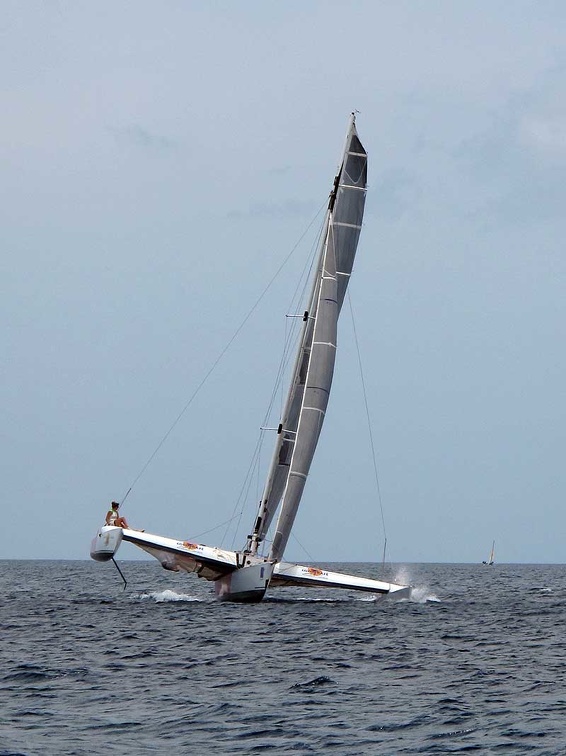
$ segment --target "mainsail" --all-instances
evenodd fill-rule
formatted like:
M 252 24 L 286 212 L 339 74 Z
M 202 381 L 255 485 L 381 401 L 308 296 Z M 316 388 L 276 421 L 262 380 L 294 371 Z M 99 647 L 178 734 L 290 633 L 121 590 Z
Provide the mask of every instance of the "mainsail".
M 336 354 L 337 324 L 352 269 L 362 224 L 367 182 L 367 154 L 358 138 L 353 115 L 346 140 L 343 158 L 330 196 L 308 308 L 304 316 L 301 338 L 293 375 L 279 427 L 277 440 L 254 528 L 247 548 L 254 554 L 266 536 L 279 505 L 280 510 L 269 555 L 269 561 L 278 562 L 282 558 L 298 508 L 322 427 L 330 394 Z

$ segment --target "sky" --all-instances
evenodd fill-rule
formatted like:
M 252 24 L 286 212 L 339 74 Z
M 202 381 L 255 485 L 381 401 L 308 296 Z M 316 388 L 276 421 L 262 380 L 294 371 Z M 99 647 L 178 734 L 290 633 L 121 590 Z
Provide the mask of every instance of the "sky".
M 0 227 L 1 478 L 4 516 L 0 537 L 0 559 L 83 559 L 112 499 L 120 500 L 131 525 L 162 535 L 239 548 L 252 523 L 271 451 L 269 432 L 248 502 L 240 499 L 281 356 L 290 293 L 312 246 L 344 142 L 350 112 L 357 109 L 357 128 L 369 155 L 369 184 L 364 225 L 350 287 L 352 310 L 343 308 L 334 386 L 325 426 L 286 556 L 297 561 L 380 561 L 385 537 L 391 562 L 481 562 L 495 538 L 498 562 L 566 563 L 565 450 L 566 208 L 566 5 L 558 0 L 453 2 L 446 0 L 259 1 L 3 2 L 0 23 L 1 134 Z M 377 492 L 364 400 L 369 410 L 379 485 Z M 136 559 L 140 552 L 125 543 L 119 558 Z M 363 367 L 364 401 L 354 329 Z M 266 295 L 253 307 L 281 267 Z

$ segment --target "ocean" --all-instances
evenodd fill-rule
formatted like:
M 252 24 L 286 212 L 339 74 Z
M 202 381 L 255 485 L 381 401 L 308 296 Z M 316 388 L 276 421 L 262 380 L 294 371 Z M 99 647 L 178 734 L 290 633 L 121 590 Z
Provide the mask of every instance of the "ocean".
M 129 583 L 125 591 L 113 565 L 82 561 L 0 561 L 0 755 L 177 754 L 348 754 L 566 754 L 566 565 L 415 564 L 392 568 L 391 577 L 408 580 L 417 588 L 413 601 L 385 602 L 363 594 L 313 589 L 276 589 L 259 605 L 218 604 L 209 584 L 195 577 L 164 572 L 157 562 L 118 561 Z M 326 564 L 329 568 L 382 577 L 376 565 Z

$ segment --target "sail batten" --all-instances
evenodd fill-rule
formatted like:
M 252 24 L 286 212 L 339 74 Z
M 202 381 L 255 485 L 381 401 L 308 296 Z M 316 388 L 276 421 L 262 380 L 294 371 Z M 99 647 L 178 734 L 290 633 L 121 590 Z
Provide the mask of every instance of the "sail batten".
M 343 227 L 357 229 L 361 230 L 361 225 L 354 224 L 342 222 L 336 222 L 332 225 Z

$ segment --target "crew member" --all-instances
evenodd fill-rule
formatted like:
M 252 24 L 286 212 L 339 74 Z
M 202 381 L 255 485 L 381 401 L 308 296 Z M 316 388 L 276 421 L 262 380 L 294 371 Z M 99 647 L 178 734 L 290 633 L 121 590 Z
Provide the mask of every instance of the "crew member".
M 128 524 L 125 518 L 120 516 L 118 511 L 119 507 L 119 503 L 113 501 L 111 504 L 111 508 L 107 511 L 106 517 L 105 524 L 108 525 L 124 528 L 129 528 Z

